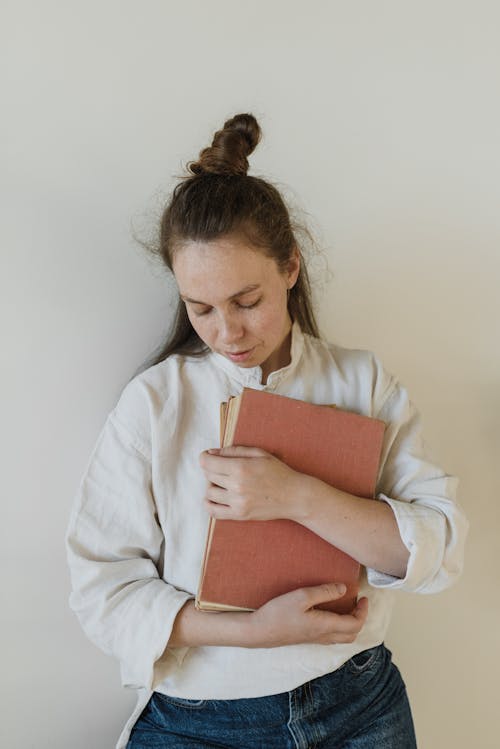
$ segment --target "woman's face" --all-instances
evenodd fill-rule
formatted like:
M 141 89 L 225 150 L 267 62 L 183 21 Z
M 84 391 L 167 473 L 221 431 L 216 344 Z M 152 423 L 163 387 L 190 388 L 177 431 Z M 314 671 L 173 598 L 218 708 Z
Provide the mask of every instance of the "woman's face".
M 239 237 L 226 237 L 208 242 L 189 242 L 176 252 L 173 262 L 173 269 L 181 297 L 185 303 L 190 322 L 201 339 L 212 349 L 242 367 L 262 366 L 264 377 L 289 363 L 291 321 L 287 308 L 287 290 L 295 284 L 299 271 L 299 257 L 297 251 L 292 257 L 289 268 L 284 274 L 280 271 L 275 260 L 254 249 Z

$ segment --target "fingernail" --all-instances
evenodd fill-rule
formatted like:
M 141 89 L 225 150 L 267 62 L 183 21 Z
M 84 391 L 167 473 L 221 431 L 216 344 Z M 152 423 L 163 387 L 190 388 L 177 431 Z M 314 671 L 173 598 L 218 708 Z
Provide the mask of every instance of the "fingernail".
M 210 454 L 219 454 L 220 450 L 221 449 L 209 449 L 206 451 Z
M 338 593 L 341 595 L 343 595 L 346 591 L 346 585 L 342 583 L 337 583 L 336 585 Z

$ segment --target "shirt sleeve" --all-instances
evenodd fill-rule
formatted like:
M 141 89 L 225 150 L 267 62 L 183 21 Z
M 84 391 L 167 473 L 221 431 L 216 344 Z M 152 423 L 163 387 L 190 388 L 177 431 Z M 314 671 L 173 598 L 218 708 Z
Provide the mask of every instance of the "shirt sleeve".
M 468 529 L 468 523 L 463 512 L 456 499 L 457 478 L 446 473 L 433 462 L 422 436 L 420 414 L 408 397 L 406 389 L 393 381 L 383 405 L 377 416 L 387 423 L 376 498 L 385 501 L 393 510 L 402 540 L 410 553 L 405 577 L 400 579 L 373 569 L 367 569 L 368 583 L 377 588 L 399 588 L 410 592 L 431 593 L 441 591 L 454 583 L 462 573 L 465 540 Z
M 108 417 L 99 437 L 78 490 L 65 539 L 72 586 L 69 602 L 88 638 L 106 653 L 119 658 L 123 686 L 152 689 L 155 678 L 155 663 L 163 654 L 162 673 L 168 670 L 169 659 L 175 666 L 182 660 L 188 648 L 170 648 L 164 653 L 178 610 L 193 596 L 166 583 L 160 576 L 164 538 L 157 516 L 151 482 L 151 461 L 143 444 L 127 430 L 112 412 Z

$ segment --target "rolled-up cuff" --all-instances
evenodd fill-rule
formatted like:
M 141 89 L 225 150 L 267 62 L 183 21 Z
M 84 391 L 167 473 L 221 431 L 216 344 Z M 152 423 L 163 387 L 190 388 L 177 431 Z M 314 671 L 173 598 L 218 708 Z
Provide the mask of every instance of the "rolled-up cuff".
M 367 568 L 367 580 L 370 585 L 377 588 L 401 589 L 410 592 L 431 592 L 432 584 L 441 569 L 445 552 L 446 534 L 446 520 L 443 514 L 436 509 L 408 501 L 392 499 L 383 494 L 378 494 L 377 499 L 384 501 L 391 506 L 394 513 L 402 540 L 409 552 L 409 557 L 405 578 L 398 578 L 374 569 Z
M 133 612 L 129 609 L 124 616 L 126 623 L 119 634 L 120 650 L 121 678 L 123 687 L 153 689 L 164 678 L 168 671 L 179 666 L 187 653 L 188 647 L 166 648 L 176 616 L 187 601 L 193 598 L 191 594 L 176 589 L 159 580 L 148 584 L 134 596 Z M 141 642 L 141 647 L 136 646 Z

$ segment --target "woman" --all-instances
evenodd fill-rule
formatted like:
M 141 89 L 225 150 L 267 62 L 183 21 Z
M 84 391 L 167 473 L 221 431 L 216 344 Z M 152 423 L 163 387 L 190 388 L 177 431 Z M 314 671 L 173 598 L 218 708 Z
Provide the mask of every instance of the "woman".
M 176 187 L 161 219 L 159 253 L 176 280 L 181 298 L 173 335 L 153 363 L 129 383 L 106 421 L 82 481 L 66 537 L 73 588 L 70 603 L 88 636 L 102 649 L 120 660 L 123 685 L 139 689 L 138 703 L 117 744 L 117 748 L 168 747 L 278 747 L 411 748 L 416 742 L 404 683 L 383 642 L 389 621 L 394 589 L 431 593 L 449 587 L 460 574 L 467 523 L 454 498 L 457 481 L 430 461 L 423 446 L 419 418 L 404 389 L 370 352 L 345 349 L 321 340 L 313 314 L 306 270 L 283 200 L 272 184 L 247 175 L 248 157 L 260 140 L 260 127 L 251 114 L 240 114 L 227 121 L 190 169 L 191 174 Z M 314 606 L 342 595 L 343 588 L 334 584 L 298 590 L 275 599 L 253 612 L 208 613 L 195 610 L 194 602 L 209 516 L 218 518 L 253 519 L 289 518 L 303 524 L 363 564 L 362 594 L 352 615 L 338 615 Z M 376 501 L 363 500 L 296 472 L 262 450 L 239 447 L 218 450 L 218 406 L 245 385 L 316 403 L 327 403 L 382 419 L 386 426 Z

